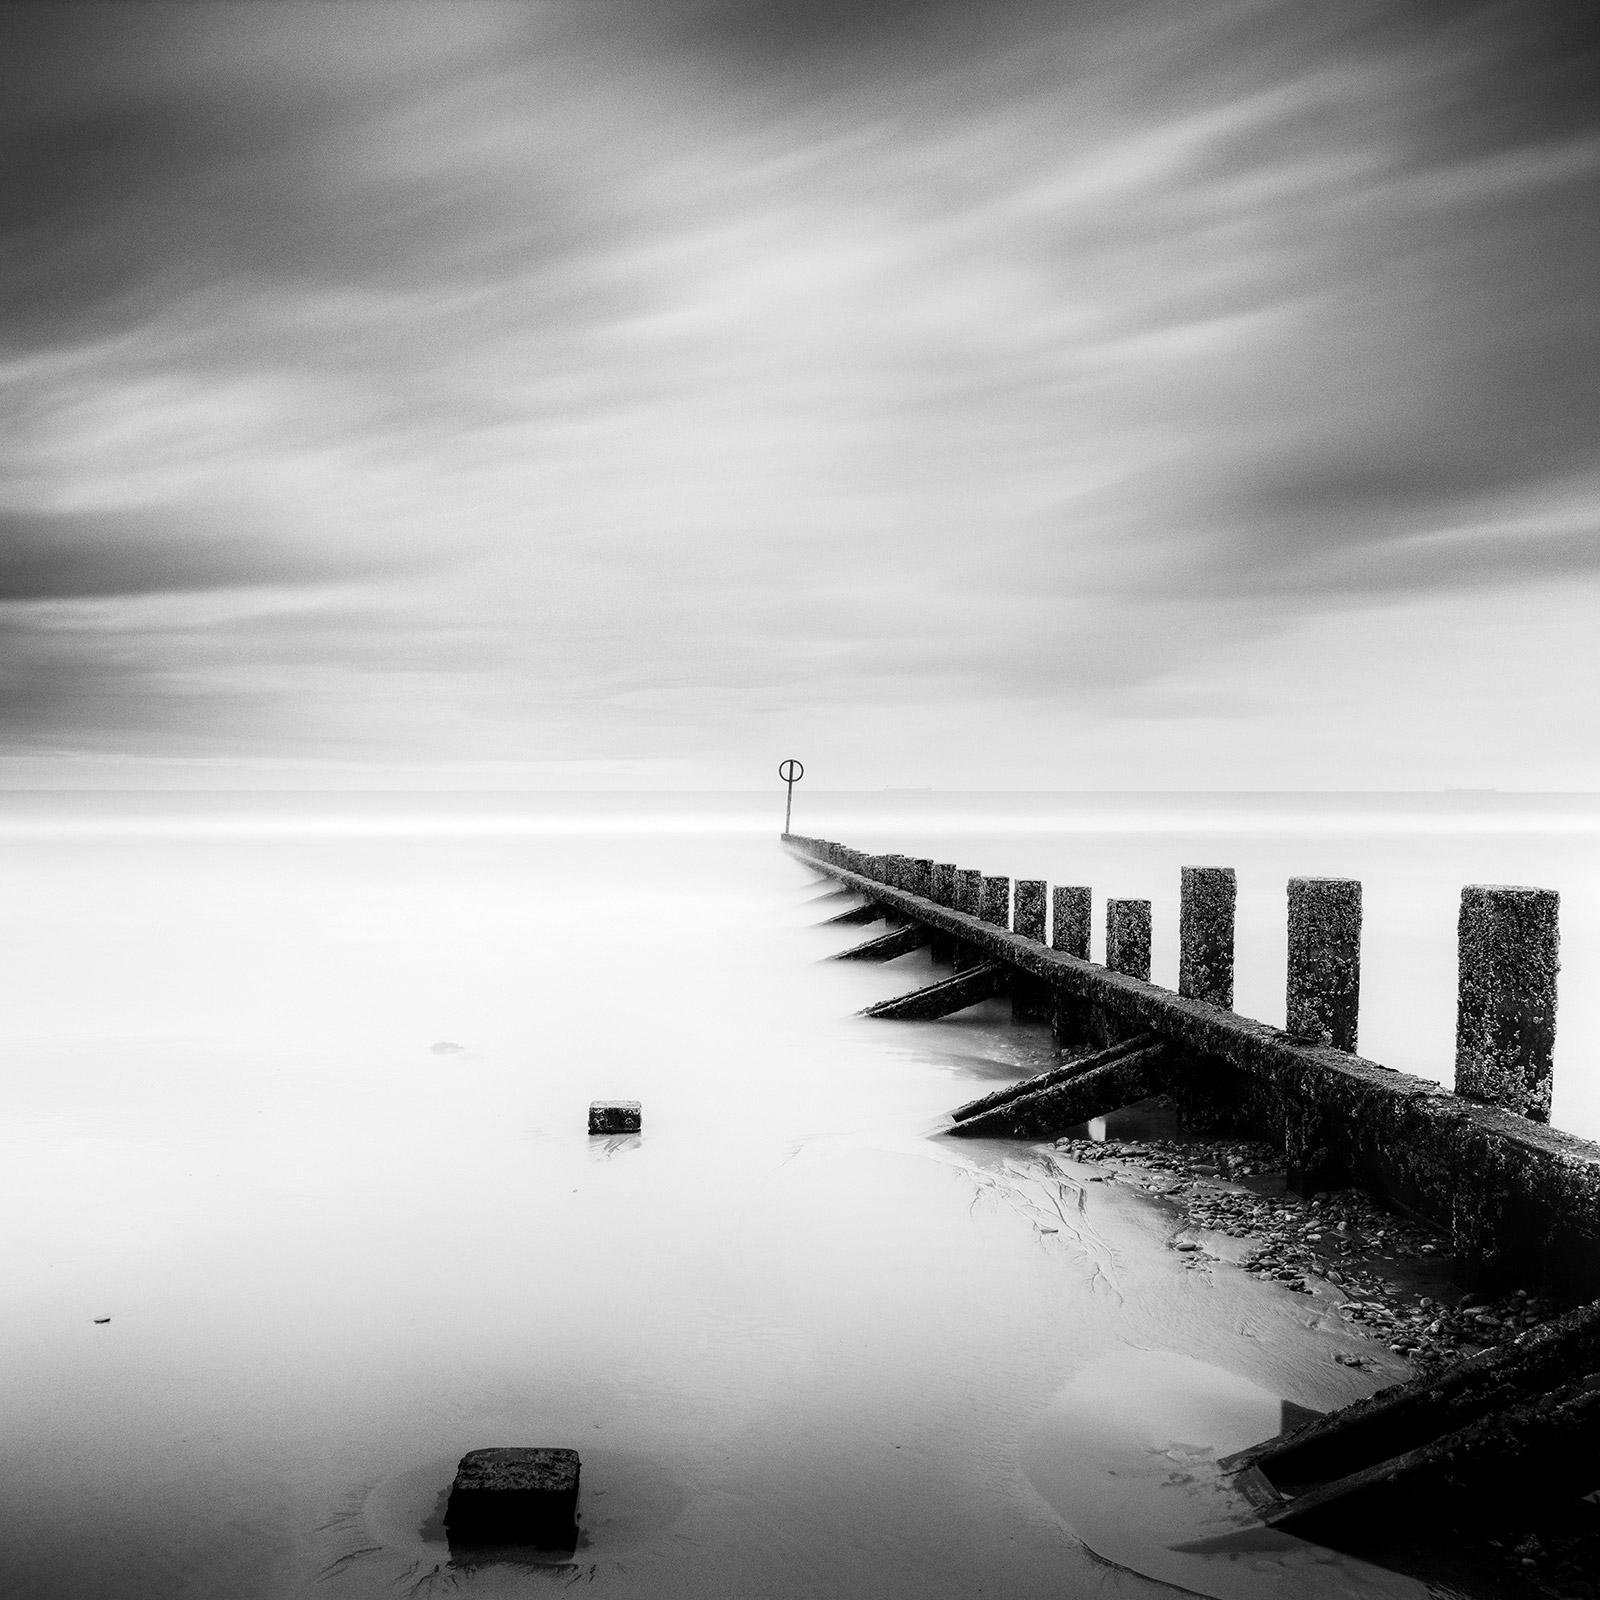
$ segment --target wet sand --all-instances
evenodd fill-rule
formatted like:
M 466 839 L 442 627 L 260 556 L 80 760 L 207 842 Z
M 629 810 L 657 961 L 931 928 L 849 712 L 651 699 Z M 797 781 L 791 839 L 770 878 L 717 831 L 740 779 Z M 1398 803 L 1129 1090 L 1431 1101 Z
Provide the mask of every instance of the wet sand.
M 854 931 L 817 928 L 826 894 L 764 837 L 479 837 L 433 825 L 427 836 L 247 832 L 2 841 L 11 1034 L 0 1082 L 0 1197 L 18 1229 L 2 1303 L 0 1594 L 35 1600 L 543 1593 L 570 1580 L 612 1595 L 1117 1596 L 1256 1594 L 1269 1578 L 1308 1593 L 1421 1596 L 1428 1585 L 1310 1547 L 1201 1556 L 1173 1549 L 1231 1514 L 1206 1465 L 1299 1407 L 1326 1411 L 1405 1371 L 1400 1354 L 1335 1329 L 1279 1282 L 1174 1247 L 1183 1227 L 1169 1205 L 1053 1150 L 943 1138 L 947 1109 L 1050 1058 L 1049 1038 L 991 1006 L 939 1024 L 871 1025 L 850 1012 L 926 974 L 918 956 L 878 970 L 826 963 Z M 582 1540 L 571 1562 L 476 1561 L 443 1539 L 437 1500 L 465 1450 L 503 1444 L 572 1445 L 583 1455 Z M 589 1099 L 641 1098 L 642 1136 L 588 1138 Z M 1329 1359 L 1338 1340 L 1373 1352 L 1371 1369 Z

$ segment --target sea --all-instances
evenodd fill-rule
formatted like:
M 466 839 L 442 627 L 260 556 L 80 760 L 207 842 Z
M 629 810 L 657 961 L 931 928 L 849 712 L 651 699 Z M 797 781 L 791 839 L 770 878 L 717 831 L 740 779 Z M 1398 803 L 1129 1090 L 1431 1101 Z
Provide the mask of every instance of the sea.
M 1405 1374 L 1380 1345 L 1370 1371 L 1336 1364 L 1324 1312 L 1231 1266 L 1172 1251 L 1173 1214 L 1143 1194 L 1078 1179 L 1045 1147 L 945 1137 L 951 1107 L 1052 1061 L 1049 1033 L 993 1004 L 935 1023 L 875 1023 L 855 1013 L 930 976 L 924 954 L 880 966 L 828 961 L 864 931 L 825 923 L 851 902 L 782 847 L 783 791 L 773 794 L 11 793 L 0 797 L 1 1053 L 0 1595 L 26 1600 L 547 1595 L 909 1597 L 1424 1596 L 1450 1587 L 1282 1537 L 1253 1536 L 1214 1467 L 1219 1456 Z M 1454 1052 L 1455 914 L 1463 884 L 1521 882 L 1560 891 L 1563 947 L 1554 1122 L 1600 1137 L 1600 797 L 1572 795 L 833 794 L 795 791 L 795 832 L 1095 890 L 1154 902 L 1154 980 L 1174 982 L 1179 867 L 1229 865 L 1239 873 L 1237 1010 L 1282 1022 L 1285 884 L 1291 875 L 1355 876 L 1365 884 L 1362 1055 L 1449 1083 Z M 580 1540 L 570 1553 L 452 1547 L 441 1514 L 456 1462 L 469 1449 L 565 1445 L 581 1456 Z M 643 1103 L 639 1135 L 589 1136 L 588 1103 L 623 1096 Z

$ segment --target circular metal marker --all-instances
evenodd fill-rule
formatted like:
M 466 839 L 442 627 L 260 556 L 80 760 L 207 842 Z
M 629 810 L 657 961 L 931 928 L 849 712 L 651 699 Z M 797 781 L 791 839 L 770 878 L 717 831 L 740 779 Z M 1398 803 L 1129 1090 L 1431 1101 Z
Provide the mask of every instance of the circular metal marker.
M 790 823 L 792 811 L 792 796 L 794 784 L 804 776 L 804 765 L 793 757 L 783 760 L 778 769 L 779 776 L 787 785 L 786 808 L 784 834 L 788 835 L 791 831 Z

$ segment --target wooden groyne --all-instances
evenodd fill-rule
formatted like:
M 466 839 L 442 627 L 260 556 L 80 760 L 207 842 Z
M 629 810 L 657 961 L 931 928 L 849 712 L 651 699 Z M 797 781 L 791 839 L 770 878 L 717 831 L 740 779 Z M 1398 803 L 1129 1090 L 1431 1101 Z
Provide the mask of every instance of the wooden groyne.
M 1360 884 L 1347 880 L 1294 879 L 1289 884 L 1288 1030 L 1233 1013 L 1234 876 L 1228 868 L 1184 868 L 1181 887 L 1179 986 L 1175 992 L 1149 982 L 1150 907 L 1145 901 L 1108 901 L 1106 964 L 1089 961 L 1089 889 L 1009 879 L 926 859 L 870 855 L 830 841 L 785 834 L 788 848 L 907 928 L 926 933 L 934 958 L 952 963 L 953 978 L 871 1008 L 884 1017 L 934 1018 L 1006 991 L 1020 1015 L 1047 1017 L 1071 1062 L 1014 1087 L 950 1126 L 959 1135 L 1046 1138 L 1160 1092 L 1173 1097 L 1188 1128 L 1266 1138 L 1282 1144 L 1292 1187 L 1308 1192 L 1355 1185 L 1435 1225 L 1446 1235 L 1463 1281 L 1486 1288 L 1538 1283 L 1571 1297 L 1600 1297 L 1600 1146 L 1549 1127 L 1557 963 L 1556 895 L 1546 890 L 1471 886 L 1463 892 L 1458 932 L 1461 957 L 1456 1092 L 1355 1055 L 1359 985 Z M 1148 1047 L 1097 1059 L 1095 1053 L 1137 1040 Z
M 1558 960 L 1557 897 L 1547 890 L 1473 884 L 1462 891 L 1455 1092 L 1358 1056 L 1361 884 L 1352 880 L 1290 879 L 1285 1030 L 1233 1013 L 1235 878 L 1228 868 L 1182 868 L 1177 991 L 1150 983 L 1150 902 L 1109 899 L 1104 965 L 1090 962 L 1090 890 L 999 878 L 926 859 L 869 855 L 829 841 L 785 835 L 786 844 L 812 866 L 859 893 L 896 931 L 846 955 L 928 948 L 955 969 L 950 977 L 867 1009 L 866 1016 L 932 1019 L 1008 991 L 1016 1015 L 1048 1018 L 1067 1058 L 1056 1067 L 953 1110 L 950 1134 L 1045 1139 L 1159 1093 L 1172 1097 L 1189 1129 L 1266 1138 L 1282 1145 L 1290 1184 L 1303 1192 L 1356 1186 L 1437 1226 L 1448 1238 L 1458 1277 L 1483 1288 L 1536 1283 L 1591 1304 L 1447 1369 L 1392 1388 L 1233 1456 L 1221 1465 L 1267 1525 L 1322 1542 L 1360 1548 L 1397 1529 L 1531 1518 L 1600 1487 L 1600 1145 L 1549 1128 Z

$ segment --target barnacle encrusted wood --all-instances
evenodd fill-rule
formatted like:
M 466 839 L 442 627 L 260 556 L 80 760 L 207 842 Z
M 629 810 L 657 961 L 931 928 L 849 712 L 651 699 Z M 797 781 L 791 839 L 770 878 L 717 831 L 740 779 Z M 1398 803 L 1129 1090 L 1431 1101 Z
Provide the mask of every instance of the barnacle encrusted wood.
M 1287 887 L 1287 936 L 1286 1031 L 1294 1036 L 1354 1053 L 1357 1047 L 1360 982 L 1360 948 L 1362 921 L 1362 884 L 1354 879 L 1290 878 Z
M 1112 898 L 1106 902 L 1106 968 L 1131 977 L 1148 981 L 1151 971 L 1151 902 L 1143 899 Z
M 1545 1284 L 1568 1294 L 1600 1295 L 1600 1146 L 1514 1113 L 1450 1093 L 1438 1085 L 1181 995 L 1019 936 L 969 914 L 881 886 L 872 857 L 828 841 L 791 836 L 784 842 L 861 892 L 879 895 L 891 908 L 954 939 L 971 963 L 988 960 L 1048 985 L 1058 1005 L 1090 1010 L 1114 1025 L 1111 1039 L 1151 1030 L 1178 1050 L 1182 1066 L 1167 1081 L 1187 1119 L 1201 1098 L 1227 1108 L 1258 1137 L 1282 1138 L 1300 1184 L 1321 1188 L 1355 1183 L 1447 1230 L 1460 1273 L 1486 1288 L 1504 1282 Z
M 1179 994 L 1229 1010 L 1233 1004 L 1236 878 L 1232 868 L 1208 867 L 1184 867 L 1180 869 Z
M 1092 911 L 1092 892 L 1088 886 L 1056 886 L 1052 892 L 1052 918 L 1051 945 L 1053 949 L 1069 954 L 1083 961 L 1089 961 Z
M 1559 898 L 1555 891 L 1517 886 L 1469 885 L 1462 890 L 1458 926 L 1458 1012 L 1455 1086 L 1457 1093 L 1505 1107 L 1540 1122 L 1550 1121 L 1559 953 L 1557 917 Z

